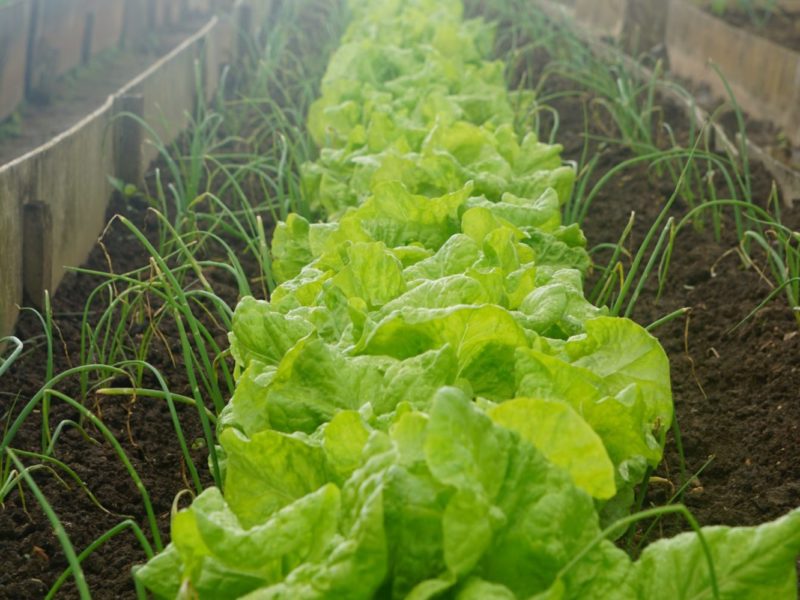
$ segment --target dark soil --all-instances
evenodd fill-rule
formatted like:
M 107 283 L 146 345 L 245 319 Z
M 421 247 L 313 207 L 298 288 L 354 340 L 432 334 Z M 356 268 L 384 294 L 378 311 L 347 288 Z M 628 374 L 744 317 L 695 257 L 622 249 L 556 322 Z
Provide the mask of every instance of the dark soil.
M 148 543 L 156 549 L 142 495 L 112 447 L 92 423 L 81 423 L 87 435 L 67 425 L 55 444 L 53 456 L 75 470 L 102 509 L 62 470 L 35 470 L 31 474 L 59 518 L 77 554 L 127 517 L 143 531 Z M 97 394 L 99 388 L 132 386 L 125 375 L 101 380 L 93 373 L 89 392 L 82 398 L 79 377 L 64 378 L 54 388 L 81 403 L 102 421 L 124 450 L 149 497 L 160 538 L 167 545 L 171 512 L 178 493 L 194 489 L 165 400 Z M 26 483 L 7 495 L 0 507 L 0 600 L 42 598 L 68 565 L 60 544 Z M 110 224 L 84 266 L 98 272 L 126 273 L 149 265 L 150 255 L 115 215 L 125 215 L 154 245 L 158 236 L 158 222 L 143 199 L 114 197 L 106 215 Z M 24 353 L 0 381 L 0 437 L 46 381 L 47 350 L 39 320 L 32 311 L 23 311 L 14 334 L 26 343 Z M 142 545 L 129 526 L 82 563 L 93 599 L 111 599 L 135 597 L 131 568 L 147 560 Z M 80 364 L 81 322 L 86 301 L 104 278 L 75 272 L 65 277 L 53 302 L 54 327 L 57 334 L 54 346 L 54 372 L 58 374 Z M 192 397 L 187 368 L 178 349 L 179 332 L 175 322 L 162 317 L 145 360 L 164 377 L 171 393 Z M 196 407 L 176 404 L 177 417 L 203 488 L 214 484 L 207 465 L 208 452 Z M 16 433 L 11 448 L 41 452 L 42 418 L 38 404 Z M 222 269 L 208 268 L 203 271 L 215 294 L 232 308 L 239 299 L 239 289 L 231 274 Z M 332 28 L 302 48 L 322 58 L 305 66 L 320 79 L 330 47 L 337 38 Z M 253 274 L 252 289 L 258 295 L 261 285 L 255 258 L 248 253 L 240 241 L 222 231 L 218 233 L 240 260 L 245 272 Z M 227 327 L 199 307 L 194 313 L 221 348 L 227 347 Z M 141 324 L 126 321 L 129 344 L 138 344 L 146 334 L 159 305 L 155 296 Z M 80 422 L 79 412 L 54 397 L 49 419 L 51 431 L 61 423 Z M 236 116 L 260 128 L 272 105 L 264 105 Z M 197 257 L 223 264 L 228 258 L 222 246 L 208 246 Z M 254 204 L 265 201 L 263 186 L 242 182 L 243 189 Z M 56 597 L 77 598 L 77 590 L 71 576 Z M 157 378 L 146 372 L 141 387 L 159 389 Z M 167 165 L 158 163 L 164 188 L 170 184 Z M 283 90 L 292 90 L 298 84 L 290 77 L 280 81 Z M 23 464 L 38 465 L 41 460 L 21 455 Z M 268 213 L 264 221 L 267 237 L 272 236 Z M 144 190 L 156 190 L 153 173 Z M 175 144 L 188 154 L 188 139 Z M 300 13 L 297 18 L 306 23 L 317 22 Z M 95 323 L 100 312 L 90 312 L 89 321 Z M 183 493 L 181 505 L 188 504 L 192 496 Z M 228 82 L 232 98 L 240 89 Z M 91 308 L 105 308 L 101 300 Z
M 55 457 L 73 467 L 100 503 L 114 515 L 99 510 L 71 479 L 59 474 L 69 485 L 68 489 L 52 473 L 36 471 L 35 480 L 53 506 L 78 552 L 123 519 L 120 515 L 131 515 L 150 539 L 142 497 L 115 452 L 95 427 L 85 427 L 92 440 L 87 440 L 73 427 L 65 429 L 56 446 Z M 168 541 L 170 510 L 176 493 L 191 486 L 166 403 L 162 400 L 89 394 L 84 403 L 111 431 L 125 451 L 148 491 L 161 535 Z M 27 487 L 23 486 L 26 507 L 17 493 L 12 493 L 0 513 L 0 554 L 4 566 L 0 571 L 0 599 L 41 598 L 68 564 L 45 517 Z M 114 538 L 83 564 L 94 599 L 133 597 L 131 566 L 143 562 L 145 554 L 129 528 Z M 85 301 L 101 279 L 85 275 L 71 275 L 62 283 L 53 305 L 60 337 L 55 346 L 56 374 L 79 363 L 80 324 Z M 3 377 L 0 399 L 3 414 L 16 401 L 15 414 L 45 383 L 46 347 L 39 343 Z M 126 272 L 147 262 L 147 256 L 127 229 L 116 220 L 103 239 L 115 272 Z M 174 361 L 164 343 L 155 342 L 148 359 L 168 380 L 172 392 L 192 395 L 179 355 Z M 41 418 L 38 409 L 23 425 L 11 446 L 33 450 L 41 448 Z M 203 437 L 196 408 L 178 405 L 177 410 L 189 446 Z M 27 311 L 19 320 L 16 335 L 25 341 L 41 335 L 41 326 L 33 314 Z M 116 199 L 108 214 L 123 213 L 153 235 L 142 209 L 132 209 Z M 79 420 L 76 411 L 54 399 L 50 422 L 52 428 L 65 419 Z M 212 484 L 205 465 L 207 450 L 196 442 L 192 459 L 200 470 L 204 485 Z M 97 245 L 86 264 L 91 269 L 108 271 L 109 265 L 104 249 Z M 77 376 L 64 381 L 57 389 L 78 400 L 81 395 Z M 236 301 L 236 288 L 224 282 L 214 288 L 233 305 Z M 178 339 L 174 324 L 164 321 L 161 330 L 167 340 Z M 76 590 L 71 579 L 59 597 L 76 597 Z M 130 383 L 124 377 L 107 383 L 105 387 L 127 387 Z M 156 380 L 145 379 L 145 387 L 158 388 Z
M 129 515 L 150 538 L 142 497 L 114 451 L 94 426 L 84 424 L 89 440 L 74 427 L 66 427 L 56 445 L 55 457 L 71 467 L 106 510 L 99 509 L 79 486 L 62 471 L 38 470 L 33 476 L 57 514 L 78 553 Z M 65 131 L 101 105 L 107 97 L 197 30 L 202 21 L 192 18 L 152 38 L 147 45 L 125 51 L 111 51 L 54 83 L 48 91 L 21 109 L 18 125 L 5 124 L 0 135 L 0 163 L 8 162 Z M 176 493 L 191 486 L 166 403 L 159 400 L 90 394 L 82 400 L 77 376 L 64 381 L 57 389 L 91 409 L 121 444 L 148 492 L 162 537 L 169 538 L 169 512 Z M 0 513 L 0 599 L 42 598 L 67 564 L 60 546 L 31 491 L 22 484 L 23 497 L 12 491 Z M 16 415 L 45 383 L 47 355 L 40 324 L 33 312 L 23 312 L 15 335 L 27 342 L 25 355 L 3 379 L 0 388 L 0 416 Z M 83 564 L 94 598 L 133 597 L 131 566 L 143 561 L 144 552 L 129 527 L 111 540 Z M 65 280 L 52 304 L 59 336 L 55 345 L 55 373 L 78 365 L 82 310 L 87 297 L 102 280 L 84 275 L 71 275 Z M 146 255 L 130 233 L 117 221 L 105 235 L 106 249 L 97 246 L 85 266 L 107 272 L 110 258 L 114 272 L 123 273 L 147 263 Z M 172 391 L 191 394 L 184 370 L 178 367 L 165 347 L 156 343 L 149 361 L 169 377 Z M 20 430 L 11 446 L 32 451 L 41 450 L 41 414 L 38 407 Z M 203 438 L 196 409 L 178 405 L 180 421 L 189 444 Z M 78 412 L 55 399 L 49 420 L 51 429 L 66 419 L 79 421 Z M 124 213 L 147 230 L 143 208 L 132 208 L 116 198 L 108 214 Z M 207 452 L 197 443 L 192 455 L 207 486 L 211 480 L 204 468 Z M 71 577 L 62 589 L 61 597 L 77 597 Z M 225 289 L 225 283 L 217 292 L 236 303 L 235 288 Z M 110 386 L 127 386 L 126 380 L 111 382 Z M 39 461 L 23 457 L 28 465 Z M 166 340 L 176 332 L 165 331 Z M 144 380 L 152 388 L 157 382 Z
M 800 506 L 800 362 L 800 326 L 781 295 L 738 329 L 732 331 L 773 289 L 758 272 L 770 273 L 762 257 L 755 268 L 744 268 L 730 224 L 721 242 L 715 241 L 707 225 L 704 232 L 688 226 L 678 235 L 662 299 L 656 300 L 657 283 L 648 285 L 633 315 L 644 325 L 685 306 L 692 309 L 688 316 L 662 326 L 654 332 L 669 355 L 676 413 L 682 436 L 686 470 L 691 476 L 711 458 L 711 463 L 691 484 L 683 500 L 702 524 L 753 525 L 772 520 Z M 645 169 L 634 169 L 611 182 L 593 206 L 583 227 L 591 245 L 615 240 L 613 233 L 621 230 L 633 210 L 637 215 L 633 245 L 642 239 L 657 212 L 672 191 L 669 185 L 654 185 Z M 681 463 L 674 437 L 670 436 L 666 457 L 657 474 L 671 482 L 665 487 L 652 487 L 647 501 L 661 505 L 683 483 L 680 470 Z M 800 221 L 796 212 L 786 219 L 798 229 Z M 612 151 L 607 159 L 611 165 L 619 160 Z M 762 185 L 770 180 L 759 173 Z
M 736 245 L 729 224 L 719 242 L 708 231 L 689 227 L 679 234 L 667 284 L 660 300 L 655 299 L 655 282 L 638 303 L 635 317 L 645 325 L 680 307 L 692 308 L 687 318 L 674 321 L 655 330 L 670 357 L 677 418 L 682 432 L 686 472 L 691 476 L 712 459 L 703 472 L 691 481 L 683 500 L 702 524 L 753 525 L 779 517 L 800 504 L 800 328 L 781 297 L 737 330 L 729 333 L 771 290 L 755 268 L 745 268 L 733 249 Z M 130 514 L 150 538 L 140 495 L 111 448 L 93 427 L 87 426 L 88 435 L 102 443 L 89 442 L 73 428 L 66 428 L 56 447 L 56 457 L 73 467 L 102 504 L 117 515 L 104 514 L 73 483 L 68 489 L 46 470 L 35 471 L 35 479 L 55 509 L 78 552 L 121 520 L 119 514 Z M 150 493 L 161 536 L 167 541 L 170 511 L 176 493 L 191 487 L 164 401 L 142 398 L 104 397 L 90 393 L 84 402 L 118 438 Z M 19 492 L 11 492 L 0 514 L 0 599 L 41 598 L 67 564 L 59 544 L 31 492 L 24 486 L 24 506 Z M 584 228 L 591 245 L 616 240 L 633 210 L 638 214 L 630 249 L 634 249 L 673 190 L 671 182 L 644 167 L 628 170 L 609 182 L 596 199 Z M 93 598 L 132 598 L 131 566 L 144 561 L 144 551 L 128 529 L 99 549 L 84 565 Z M 63 283 L 53 305 L 61 338 L 56 345 L 56 372 L 77 364 L 83 304 L 99 279 L 75 274 Z M 4 376 L 0 390 L 0 417 L 16 402 L 15 415 L 44 383 L 45 347 L 39 342 Z M 585 95 L 552 101 L 560 115 L 559 141 L 565 145 L 565 159 L 579 159 L 583 144 Z M 117 221 L 104 237 L 116 273 L 147 263 L 139 245 Z M 664 483 L 650 485 L 645 504 L 662 505 L 683 482 L 675 438 L 670 436 L 664 463 L 657 474 Z M 163 344 L 156 343 L 150 361 L 169 377 L 171 391 L 191 395 L 184 370 Z M 12 446 L 31 450 L 40 447 L 41 419 L 31 418 L 24 423 Z M 190 443 L 203 437 L 195 409 L 178 406 L 179 419 Z M 599 174 L 631 156 L 627 149 L 603 145 Z M 141 207 L 126 205 L 118 199 L 109 213 L 122 212 L 154 234 Z M 22 339 L 35 339 L 42 331 L 33 313 L 24 313 L 16 334 Z M 76 412 L 54 399 L 50 426 L 76 417 Z M 233 305 L 237 289 L 221 276 L 213 281 L 216 291 Z M 772 184 L 765 172 L 754 173 L 755 196 L 764 200 Z M 590 109 L 591 131 L 605 136 L 611 126 Z M 98 246 L 87 263 L 93 269 L 109 268 L 103 249 Z M 657 534 L 671 535 L 685 526 L 674 519 L 664 519 Z M 78 398 L 78 379 L 68 379 L 58 389 Z M 667 106 L 663 114 L 679 131 L 681 112 Z M 203 466 L 207 452 L 200 446 L 192 454 L 195 465 Z M 554 77 L 545 93 L 571 85 Z M 77 597 L 71 580 L 62 590 L 60 597 Z M 165 340 L 176 340 L 176 333 L 164 323 Z M 797 212 L 786 218 L 796 229 L 800 224 Z M 207 471 L 202 470 L 203 484 L 211 483 Z M 686 209 L 678 204 L 675 215 Z M 111 385 L 128 385 L 123 379 Z

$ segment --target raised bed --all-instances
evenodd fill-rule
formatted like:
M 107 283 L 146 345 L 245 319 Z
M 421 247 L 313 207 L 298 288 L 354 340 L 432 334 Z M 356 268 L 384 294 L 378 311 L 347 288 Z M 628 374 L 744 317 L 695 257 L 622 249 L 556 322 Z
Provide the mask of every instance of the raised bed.
M 184 466 L 165 403 L 146 401 L 133 407 L 127 400 L 105 402 L 96 397 L 103 405 L 101 418 L 118 438 L 149 489 L 161 535 L 169 535 L 168 514 L 172 500 L 185 483 L 180 473 Z M 28 504 L 30 518 L 20 507 L 14 490 L 0 513 L 0 547 L 4 568 L 0 570 L 0 599 L 41 598 L 64 567 L 63 556 L 52 538 L 52 530 L 34 502 Z M 137 489 L 128 483 L 128 475 L 104 444 L 93 444 L 87 449 L 80 450 L 85 440 L 68 426 L 58 443 L 58 454 L 72 465 L 102 502 L 113 511 L 133 515 L 138 522 Z M 102 547 L 98 554 L 84 562 L 93 597 L 99 600 L 134 597 L 130 567 L 142 561 L 141 547 L 129 532 L 124 531 Z M 94 539 L 118 523 L 118 515 L 105 513 L 95 515 L 87 498 L 78 488 L 65 488 L 55 479 L 36 477 L 64 523 L 77 548 L 84 548 Z M 67 278 L 53 301 L 54 315 L 71 357 L 79 356 L 80 314 L 88 293 L 102 278 L 81 274 Z M 117 273 L 147 263 L 147 253 L 120 221 L 116 219 L 104 236 L 105 249 L 96 244 L 85 266 L 100 271 L 108 271 L 110 258 Z M 22 399 L 16 408 L 29 399 L 39 385 L 46 361 L 39 352 L 45 348 L 33 340 L 22 360 L 0 379 L 0 415 L 8 409 L 9 392 Z M 129 217 L 154 243 L 157 237 L 147 202 L 138 197 L 127 202 L 116 196 L 113 202 L 114 213 Z M 178 368 L 171 360 L 171 350 L 162 348 L 147 359 L 169 378 L 170 386 L 179 386 Z M 233 307 L 237 299 L 238 287 L 223 273 L 207 274 L 216 291 Z M 218 64 L 232 53 L 226 42 L 234 38 L 229 22 L 207 33 L 210 39 L 215 38 Z M 177 412 L 192 445 L 203 436 L 192 407 L 178 406 Z M 24 312 L 16 333 L 25 341 L 32 337 L 32 312 Z M 205 461 L 206 449 L 196 445 L 192 450 L 192 458 L 199 466 Z M 69 582 L 56 598 L 78 598 L 76 587 Z M 63 347 L 59 345 L 55 358 L 57 372 L 67 367 Z M 62 405 L 55 408 L 54 419 L 68 418 L 69 408 Z M 17 438 L 21 445 L 33 441 L 26 430 Z M 173 328 L 167 335 L 172 341 L 179 338 L 179 332 Z M 162 169 L 165 185 L 172 183 L 167 169 Z M 72 380 L 65 389 L 71 394 L 78 393 Z M 241 258 L 247 260 L 246 249 L 236 246 Z M 32 561 L 25 555 L 30 551 L 37 553 L 38 559 Z M 225 333 L 217 326 L 214 333 L 224 338 Z M 119 433 L 130 427 L 131 437 Z M 135 409 L 128 414 L 126 406 Z
M 576 22 L 584 40 L 600 55 L 614 57 L 617 53 L 608 42 L 621 45 L 626 51 L 637 53 L 647 48 L 659 54 L 667 54 L 667 17 L 673 10 L 673 2 L 656 2 L 652 0 L 598 0 L 594 2 L 580 0 L 573 6 L 546 0 L 537 0 L 537 5 L 555 20 L 563 24 Z M 787 164 L 785 159 L 777 158 L 769 146 L 773 142 L 747 137 L 745 150 L 750 160 L 765 166 L 781 189 L 784 203 L 789 206 L 800 199 L 800 173 L 794 164 Z M 659 81 L 657 85 L 663 94 L 670 97 L 693 119 L 712 133 L 712 142 L 718 150 L 738 155 L 743 150 L 738 132 L 727 128 L 711 117 L 698 101 L 676 92 L 672 86 Z M 684 68 L 693 70 L 694 76 L 673 70 L 672 74 L 692 82 L 697 86 L 717 87 L 719 99 L 729 100 L 729 95 L 724 82 L 708 62 L 702 63 L 690 46 L 675 42 L 669 56 L 677 55 L 679 64 L 684 58 Z M 651 81 L 653 72 L 632 58 L 624 58 L 625 67 L 643 83 Z M 648 31 L 653 35 L 643 47 L 640 39 L 630 32 Z M 703 11 L 691 6 L 705 18 L 714 20 L 715 24 L 735 29 Z M 781 125 L 771 117 L 767 117 L 757 125 L 762 129 L 766 122 L 768 128 Z M 653 14 L 664 26 L 657 29 L 651 26 Z M 788 97 L 798 92 L 790 84 L 784 91 Z M 758 119 L 758 113 L 748 116 Z
M 25 219 L 23 238 L 23 278 L 25 287 L 31 299 L 38 305 L 42 305 L 45 290 L 55 291 L 64 274 L 66 266 L 81 264 L 103 227 L 106 202 L 111 190 L 107 175 L 113 171 L 113 148 L 111 134 L 112 103 L 110 99 L 106 104 L 83 121 L 39 150 L 0 169 L 0 179 L 3 183 L 4 195 L 21 203 Z
M 628 51 L 635 53 L 661 48 L 666 50 L 671 71 L 680 78 L 708 86 L 719 99 L 729 99 L 725 83 L 709 64 L 714 63 L 719 67 L 742 108 L 754 118 L 771 122 L 781 128 L 793 145 L 800 146 L 800 52 L 780 45 L 768 39 L 769 27 L 758 33 L 734 26 L 687 0 L 577 0 L 573 8 L 566 9 L 580 26 L 597 36 L 618 41 Z M 794 0 L 776 3 L 778 7 L 788 11 L 800 11 L 800 6 Z

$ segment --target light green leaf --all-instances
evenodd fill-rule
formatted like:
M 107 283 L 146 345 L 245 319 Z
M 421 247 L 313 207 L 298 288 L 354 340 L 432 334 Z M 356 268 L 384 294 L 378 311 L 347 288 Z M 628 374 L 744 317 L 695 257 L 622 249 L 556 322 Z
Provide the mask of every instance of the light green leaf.
M 471 489 L 461 488 L 450 499 L 445 510 L 442 521 L 445 562 L 450 573 L 462 577 L 473 570 L 491 543 L 493 533 L 490 517 L 491 506 L 482 493 Z
M 342 480 L 346 480 L 361 464 L 363 450 L 369 437 L 370 432 L 359 413 L 354 411 L 341 411 L 325 426 L 323 441 L 323 447 L 327 455 L 329 465 L 338 475 Z
M 556 465 L 567 470 L 577 486 L 595 498 L 610 499 L 616 492 L 614 480 L 614 466 L 607 454 L 601 439 L 583 419 L 567 404 L 545 400 L 519 398 L 499 405 L 488 412 L 493 421 L 517 433 L 543 453 L 545 457 Z
M 289 349 L 312 331 L 312 326 L 303 319 L 288 317 L 274 311 L 269 303 L 245 296 L 239 303 L 233 317 L 233 329 L 230 337 L 232 353 L 239 366 L 246 367 L 252 359 L 256 359 L 267 365 L 277 365 Z
M 710 547 L 722 599 L 773 600 L 793 600 L 797 593 L 797 558 L 800 553 L 800 508 L 774 522 L 756 527 L 703 527 L 703 533 Z M 639 599 L 645 600 L 699 600 L 712 598 L 708 567 L 699 539 L 695 533 L 685 533 L 668 540 L 661 540 L 648 546 L 634 567 L 632 576 Z
M 509 589 L 502 585 L 488 582 L 477 577 L 472 577 L 465 584 L 461 586 L 456 595 L 454 600 L 517 600 L 517 598 Z
M 275 229 L 272 242 L 272 268 L 276 278 L 280 282 L 286 281 L 295 275 L 313 259 L 308 238 L 310 225 L 307 220 L 293 212 L 287 218 L 286 222 L 279 222 Z
M 177 549 L 171 542 L 167 547 L 144 565 L 134 571 L 134 577 L 160 600 L 175 600 L 181 587 L 182 565 Z
M 431 408 L 425 448 L 427 462 L 433 476 L 443 483 L 484 495 L 490 499 L 495 498 L 503 482 L 508 459 L 509 434 L 504 429 L 494 426 L 489 418 L 478 410 L 461 391 L 454 388 L 443 388 L 437 395 Z
M 389 315 L 374 327 L 357 349 L 365 354 L 393 356 L 399 358 L 414 356 L 426 351 L 449 345 L 457 352 L 459 366 L 459 375 L 470 382 L 476 394 L 483 395 L 491 399 L 505 399 L 511 397 L 514 387 L 514 355 L 516 348 L 528 346 L 528 341 L 525 333 L 516 322 L 510 312 L 497 306 L 486 305 L 477 307 L 467 306 L 457 306 L 447 309 L 401 309 Z
M 434 255 L 406 269 L 404 273 L 407 281 L 411 281 L 415 279 L 437 279 L 452 275 L 462 274 L 480 258 L 480 245 L 468 236 L 459 233 L 452 236 L 442 245 Z
M 346 246 L 346 265 L 330 281 L 342 290 L 347 298 L 355 297 L 363 299 L 369 309 L 378 308 L 404 293 L 406 289 L 402 264 L 392 253 L 388 252 L 383 243 L 358 243 Z
M 245 529 L 263 523 L 278 510 L 300 498 L 317 490 L 329 481 L 324 455 L 322 448 L 298 438 L 269 430 L 255 434 L 250 440 L 234 429 L 226 429 L 220 435 L 220 441 L 227 455 L 227 470 L 225 484 L 227 503 Z
M 586 334 L 570 339 L 563 349 L 572 364 L 597 374 L 614 394 L 634 383 L 640 388 L 647 410 L 646 418 L 664 429 L 668 428 L 672 421 L 673 410 L 668 360 L 665 352 L 657 340 L 640 326 L 627 319 L 607 317 L 601 317 L 586 321 Z
M 560 269 L 555 272 L 548 283 L 533 290 L 520 304 L 519 311 L 525 315 L 523 322 L 525 327 L 533 330 L 542 335 L 554 338 L 565 338 L 583 332 L 584 323 L 590 319 L 603 315 L 604 311 L 594 306 L 585 299 L 583 292 L 583 285 L 581 273 L 574 269 Z
M 322 423 L 330 421 L 339 410 L 357 410 L 365 402 L 372 398 L 379 398 L 383 380 L 383 372 L 388 366 L 387 362 L 374 358 L 370 360 L 348 358 L 337 348 L 318 339 L 308 338 L 298 343 L 282 360 L 268 388 L 266 406 L 272 428 L 287 432 L 301 431 L 312 434 Z

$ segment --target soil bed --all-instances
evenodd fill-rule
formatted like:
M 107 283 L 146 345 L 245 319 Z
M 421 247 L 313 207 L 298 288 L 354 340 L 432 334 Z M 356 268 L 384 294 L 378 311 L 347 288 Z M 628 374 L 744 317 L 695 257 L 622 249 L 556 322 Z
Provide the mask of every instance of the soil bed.
M 60 470 L 57 474 L 69 484 L 69 489 L 49 471 L 41 468 L 31 474 L 61 521 L 77 554 L 127 517 L 136 523 L 153 544 L 142 496 L 113 449 L 96 427 L 83 423 L 90 440 L 72 427 L 66 427 L 55 446 L 54 457 L 70 466 L 109 513 L 102 510 Z M 193 488 L 166 402 L 159 399 L 123 396 L 100 396 L 91 389 L 83 403 L 115 435 L 148 493 L 164 546 L 169 540 L 170 515 L 178 493 Z M 0 599 L 42 598 L 66 567 L 68 563 L 47 519 L 26 484 L 21 485 L 24 495 L 12 490 L 0 508 Z M 127 273 L 150 264 L 151 256 L 128 228 L 115 215 L 125 215 L 155 246 L 159 235 L 158 221 L 144 199 L 114 196 L 107 214 L 110 224 L 84 266 L 97 272 Z M 26 342 L 25 351 L 0 380 L 0 434 L 46 382 L 47 351 L 40 322 L 34 313 L 24 310 L 17 325 L 16 336 Z M 107 542 L 82 564 L 92 596 L 100 600 L 135 597 L 131 568 L 147 560 L 141 545 L 129 528 Z M 54 336 L 54 374 L 80 364 L 81 327 L 85 303 L 97 286 L 107 279 L 82 273 L 67 274 L 53 303 Z M 145 358 L 165 379 L 171 393 L 191 397 L 193 393 L 181 353 L 173 348 L 180 335 L 174 320 L 163 317 Z M 213 484 L 207 464 L 208 451 L 196 407 L 176 404 L 179 421 L 204 488 Z M 232 308 L 239 299 L 239 286 L 227 270 L 209 267 L 202 272 L 217 296 Z M 36 452 L 42 449 L 42 414 L 37 410 L 25 420 L 12 443 L 12 448 Z M 258 98 L 235 114 L 240 123 L 263 127 L 272 110 L 280 110 L 280 102 L 260 104 Z M 241 263 L 244 271 L 255 277 L 259 272 L 256 259 L 248 253 L 241 240 L 224 232 L 217 232 Z M 199 307 L 195 314 L 220 348 L 227 348 L 227 328 Z M 307 46 L 322 58 L 306 65 L 311 78 L 326 62 L 330 34 L 315 36 Z M 67 419 L 78 421 L 78 413 L 54 397 L 50 417 L 51 429 Z M 140 324 L 127 328 L 131 343 L 136 344 L 148 333 L 149 318 L 160 308 L 154 301 Z M 248 187 L 246 180 L 242 184 L 258 215 L 267 210 L 264 186 Z M 225 263 L 228 257 L 219 245 L 196 252 L 196 259 Z M 81 400 L 78 376 L 63 380 L 54 388 L 77 400 Z M 78 594 L 71 576 L 56 597 L 75 598 Z M 131 387 L 126 377 L 117 377 L 96 387 Z M 170 187 L 169 167 L 161 160 L 158 164 L 164 189 Z M 228 83 L 233 105 L 238 105 L 240 90 L 230 79 Z M 175 144 L 184 157 L 190 152 L 190 137 Z M 144 376 L 143 388 L 160 388 L 154 375 Z M 294 90 L 294 79 L 282 78 L 283 90 Z M 155 193 L 157 187 L 152 170 L 146 188 Z M 267 215 L 263 224 L 270 238 L 272 226 Z M 192 496 L 183 493 L 180 506 L 188 505 Z M 23 464 L 38 464 L 38 460 L 22 456 Z M 252 280 L 254 294 L 261 288 L 260 279 Z M 100 316 L 99 311 L 89 317 L 93 325 Z M 301 13 L 298 22 L 314 22 Z M 293 115 L 282 115 L 290 127 Z M 223 154 L 232 150 L 227 146 L 216 149 Z M 209 206 L 197 205 L 210 214 Z M 256 149 L 268 155 L 269 148 Z
M 111 515 L 99 510 L 75 484 L 66 489 L 53 475 L 40 471 L 34 477 L 60 518 L 78 552 L 123 519 L 118 515 L 130 515 L 145 532 L 148 526 L 140 495 L 113 449 L 91 425 L 86 430 L 97 443 L 90 443 L 73 428 L 68 428 L 57 444 L 55 457 L 73 467 L 102 505 L 117 515 Z M 191 487 L 166 402 L 145 398 L 89 396 L 86 404 L 106 425 L 121 444 L 148 490 L 163 538 L 168 541 L 170 510 L 176 493 Z M 0 599 L 41 598 L 68 564 L 43 512 L 26 487 L 27 513 L 16 493 L 11 495 L 0 515 L 0 552 L 7 564 L 0 572 Z M 83 564 L 94 599 L 133 597 L 134 590 L 130 572 L 132 566 L 143 561 L 144 553 L 129 529 L 106 544 Z M 79 364 L 81 318 L 85 301 L 102 279 L 75 273 L 65 279 L 52 305 L 60 338 L 55 344 L 55 373 Z M 40 342 L 3 377 L 0 395 L 3 413 L 16 400 L 17 411 L 45 384 L 46 347 Z M 104 236 L 105 248 L 95 247 L 85 267 L 105 271 L 109 269 L 106 250 L 116 273 L 126 272 L 147 263 L 148 257 L 140 244 L 118 220 Z M 148 361 L 168 378 L 171 392 L 192 396 L 183 365 L 176 363 L 163 343 L 153 343 Z M 36 451 L 41 441 L 41 420 L 38 411 L 25 422 L 12 446 Z M 189 444 L 203 438 L 196 408 L 178 405 L 180 420 Z M 22 315 L 15 334 L 22 340 L 41 336 L 41 325 L 31 312 Z M 144 209 L 132 209 L 116 199 L 109 211 L 109 218 L 114 214 L 124 214 L 146 230 Z M 66 419 L 77 420 L 77 412 L 54 399 L 50 427 Z M 74 398 L 79 398 L 79 382 L 75 376 L 56 388 Z M 236 301 L 236 287 L 225 284 L 216 286 L 217 292 L 233 305 Z M 193 450 L 192 459 L 199 468 L 206 464 L 207 451 L 202 445 Z M 70 578 L 59 597 L 75 597 L 77 593 Z M 162 331 L 166 340 L 178 339 L 174 326 Z M 125 379 L 114 380 L 109 387 L 130 385 Z M 205 485 L 212 484 L 207 471 L 201 470 Z M 153 378 L 144 385 L 157 389 L 157 382 Z

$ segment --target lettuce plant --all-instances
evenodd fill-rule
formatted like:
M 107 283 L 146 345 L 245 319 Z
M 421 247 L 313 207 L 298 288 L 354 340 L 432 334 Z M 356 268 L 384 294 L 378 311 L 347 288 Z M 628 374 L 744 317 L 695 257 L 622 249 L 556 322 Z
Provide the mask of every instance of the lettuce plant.
M 483 60 L 491 44 L 491 27 L 479 21 L 462 22 L 459 0 L 372 0 L 352 3 L 353 21 L 323 80 L 322 95 L 309 113 L 309 131 L 321 150 L 318 161 L 303 166 L 303 186 L 321 221 L 315 223 L 295 213 L 277 226 L 272 246 L 277 286 L 269 302 L 245 298 L 235 311 L 230 339 L 237 372 L 237 389 L 217 421 L 222 489 L 210 488 L 173 516 L 171 545 L 137 572 L 137 580 L 159 598 L 340 599 L 395 598 L 516 599 L 609 598 L 792 597 L 796 585 L 794 560 L 800 548 L 800 511 L 759 528 L 710 528 L 653 543 L 635 562 L 610 541 L 629 520 L 634 488 L 661 459 L 665 434 L 674 418 L 667 357 L 657 341 L 633 321 L 610 316 L 584 299 L 583 280 L 590 263 L 580 229 L 561 224 L 561 207 L 571 192 L 575 172 L 561 164 L 560 147 L 540 143 L 532 133 L 517 130 L 501 64 Z

